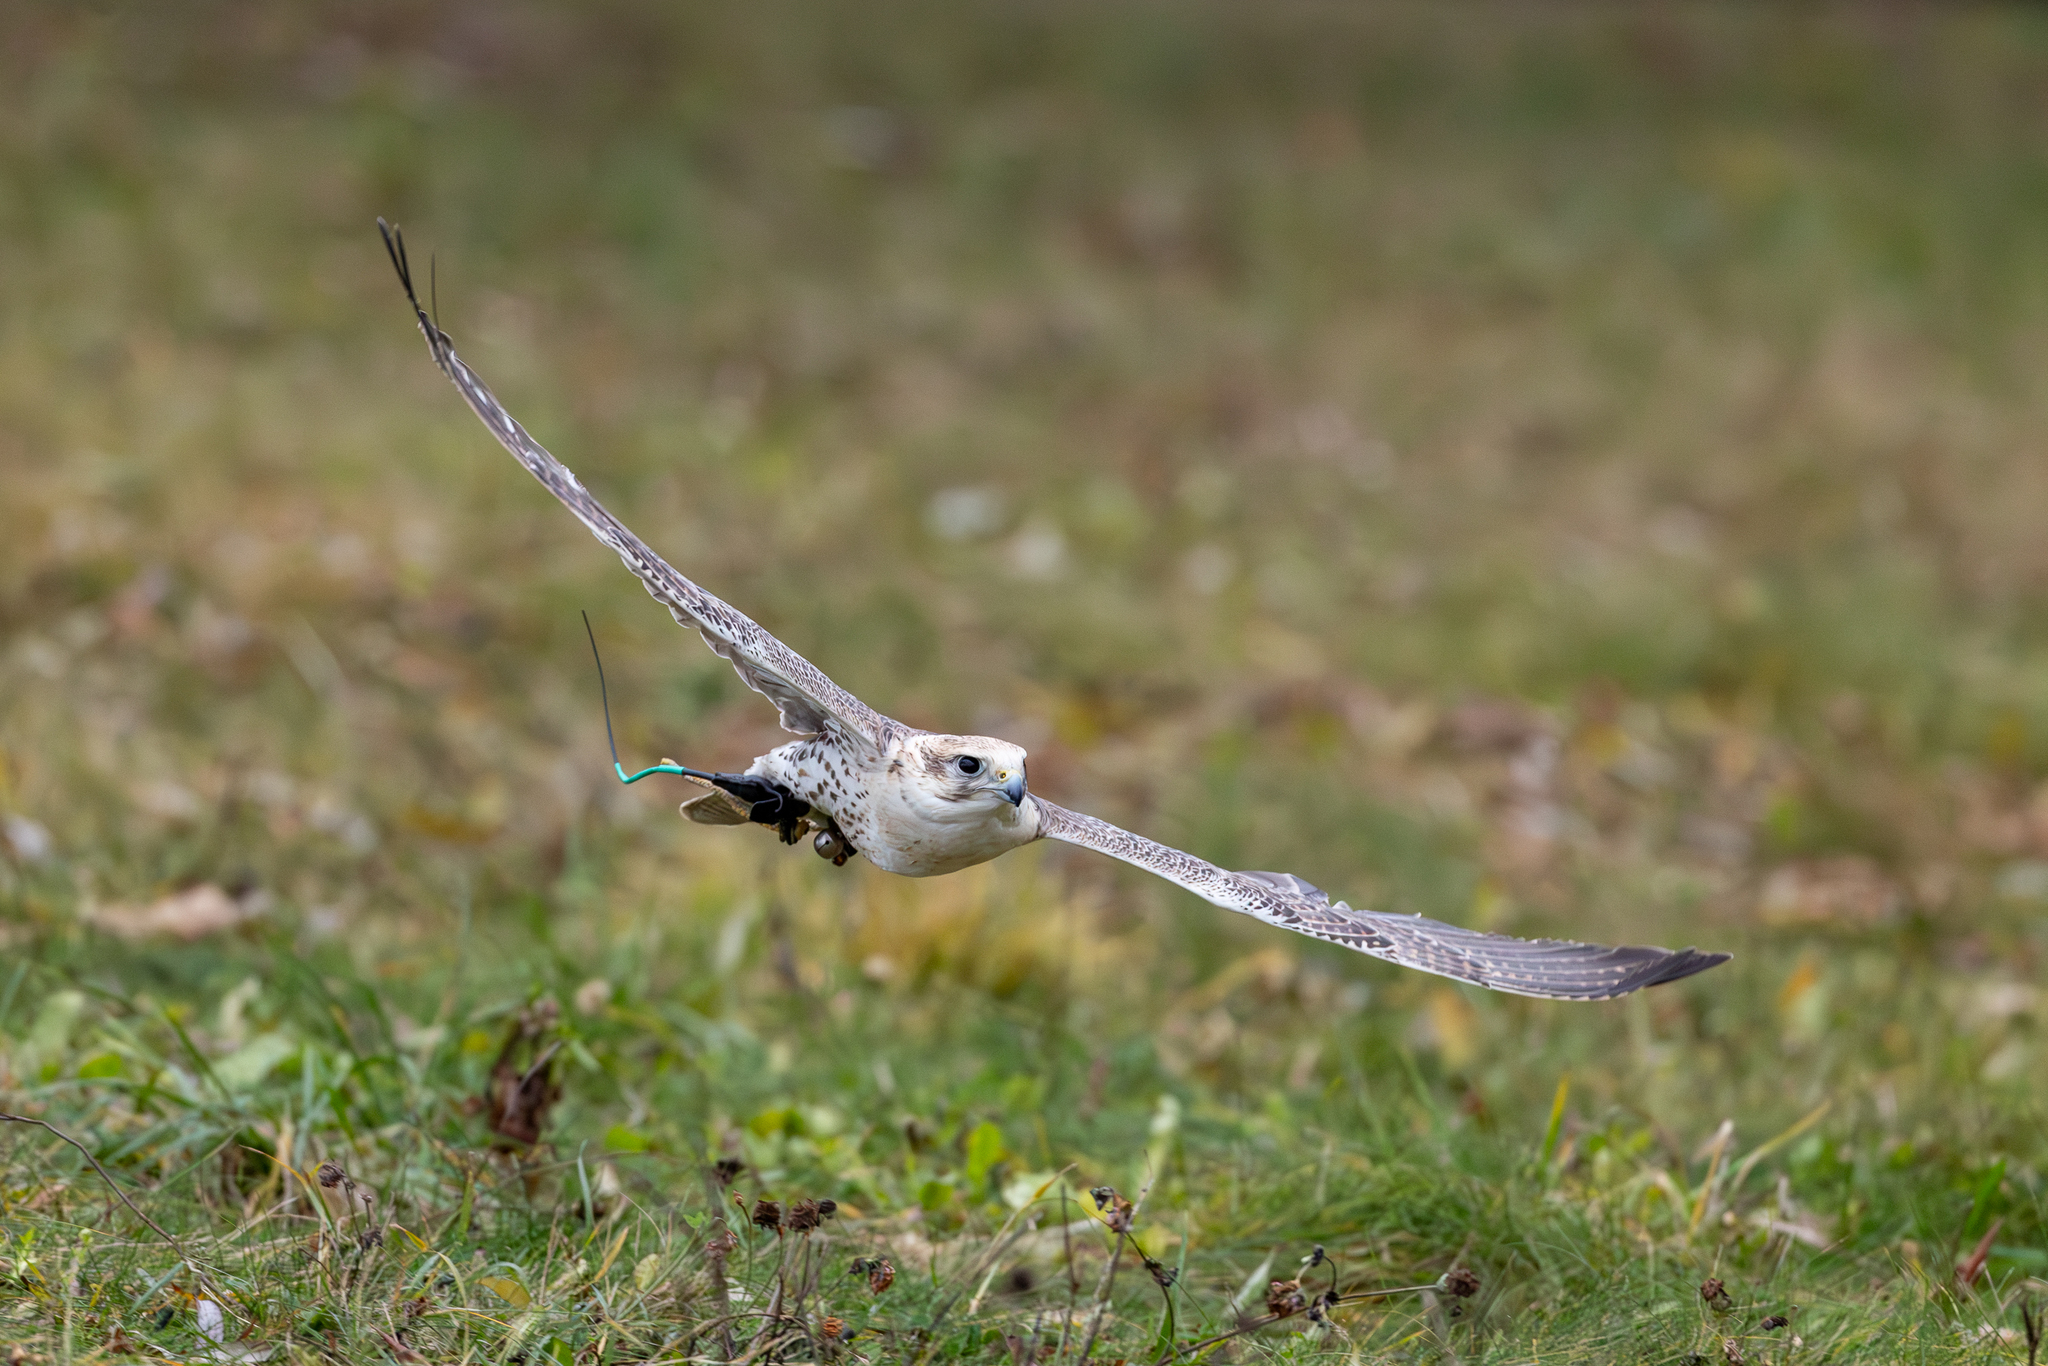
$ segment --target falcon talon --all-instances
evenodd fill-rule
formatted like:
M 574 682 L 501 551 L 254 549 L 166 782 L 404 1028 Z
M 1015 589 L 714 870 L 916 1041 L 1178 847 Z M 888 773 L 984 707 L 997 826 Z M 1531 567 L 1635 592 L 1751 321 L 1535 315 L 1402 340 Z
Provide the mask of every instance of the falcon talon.
M 380 218 L 379 229 L 433 360 L 498 442 L 620 559 L 681 625 L 699 632 L 713 651 L 731 662 L 745 684 L 777 705 L 783 728 L 799 737 L 760 756 L 744 774 L 709 773 L 668 762 L 628 775 L 611 745 L 615 772 L 627 784 L 657 773 L 680 775 L 711 789 L 683 804 L 683 815 L 702 825 L 769 825 L 787 845 L 811 833 L 815 852 L 840 866 L 857 851 L 884 871 L 920 878 L 959 871 L 1043 838 L 1094 850 L 1159 876 L 1218 907 L 1411 968 L 1509 993 L 1549 999 L 1601 1000 L 1684 978 L 1727 961 L 1727 953 L 1512 938 L 1411 916 L 1353 908 L 1294 875 L 1229 870 L 1040 798 L 1028 788 L 1025 750 L 999 738 L 928 733 L 886 717 L 856 698 L 750 618 L 684 576 L 617 519 L 498 402 L 415 295 L 402 236 Z M 1307 1306 L 1296 1287 L 1290 1313 Z

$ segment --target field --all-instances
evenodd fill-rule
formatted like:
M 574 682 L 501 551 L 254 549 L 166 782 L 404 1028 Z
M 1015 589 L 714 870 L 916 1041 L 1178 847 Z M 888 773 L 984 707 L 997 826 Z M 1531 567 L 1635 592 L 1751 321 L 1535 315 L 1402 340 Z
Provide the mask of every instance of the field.
M 376 4 L 0 7 L 0 1362 L 2029 1362 L 2048 1263 L 2048 17 L 2032 7 L 1164 4 Z M 488 438 L 428 360 L 374 231 L 401 221 L 446 329 L 511 409 L 646 540 L 886 714 L 1025 744 L 1035 790 L 1234 867 L 1288 869 L 1356 903 L 1512 933 L 1728 949 L 1732 964 L 1617 1003 L 1558 1005 L 1471 991 L 1258 925 L 1082 851 L 1042 845 L 948 878 L 912 882 L 676 818 L 677 785 L 615 783 L 580 609 L 602 641 L 623 757 L 732 770 L 779 741 L 773 716 Z

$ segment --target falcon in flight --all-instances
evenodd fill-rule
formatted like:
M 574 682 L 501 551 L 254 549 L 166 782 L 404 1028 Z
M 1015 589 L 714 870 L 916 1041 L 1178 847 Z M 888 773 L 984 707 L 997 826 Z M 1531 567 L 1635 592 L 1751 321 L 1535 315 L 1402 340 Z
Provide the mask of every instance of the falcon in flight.
M 809 835 L 817 852 L 840 865 L 857 853 L 885 871 L 915 877 L 945 874 L 988 861 L 1014 848 L 1048 837 L 1097 851 L 1163 877 L 1214 905 L 1398 964 L 1507 993 L 1543 998 L 1599 1000 L 1687 977 L 1728 960 L 1725 953 L 1528 940 L 1474 931 L 1422 918 L 1354 909 L 1298 877 L 1283 873 L 1230 871 L 1043 799 L 1028 788 L 1026 751 L 1000 738 L 927 733 L 878 714 L 753 621 L 679 573 L 611 514 L 503 408 L 416 299 L 401 235 L 379 219 L 380 231 L 434 359 L 494 437 L 640 579 L 649 593 L 779 708 L 782 727 L 800 737 L 760 757 L 742 774 L 707 773 L 667 761 L 629 777 L 613 754 L 617 775 L 628 783 L 657 772 L 684 776 L 707 789 L 681 808 L 695 822 L 718 825 L 762 824 L 777 829 L 786 844 Z

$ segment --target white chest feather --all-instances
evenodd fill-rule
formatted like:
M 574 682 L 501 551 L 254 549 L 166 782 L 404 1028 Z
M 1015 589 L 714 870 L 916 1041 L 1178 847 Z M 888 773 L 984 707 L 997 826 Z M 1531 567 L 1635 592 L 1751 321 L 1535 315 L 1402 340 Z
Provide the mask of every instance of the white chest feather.
M 1029 799 L 1017 807 L 989 798 L 957 802 L 935 794 L 913 774 L 900 767 L 881 785 L 872 818 L 879 837 L 875 851 L 863 850 L 880 868 L 907 876 L 930 876 L 949 873 L 985 862 L 1038 837 L 1038 813 Z
M 840 743 L 828 736 L 783 746 L 756 760 L 749 770 L 775 779 L 833 818 L 861 855 L 885 871 L 908 876 L 933 876 L 957 871 L 989 860 L 1039 837 L 1038 812 L 1028 797 L 1020 807 L 986 796 L 961 801 L 939 792 L 916 764 Z

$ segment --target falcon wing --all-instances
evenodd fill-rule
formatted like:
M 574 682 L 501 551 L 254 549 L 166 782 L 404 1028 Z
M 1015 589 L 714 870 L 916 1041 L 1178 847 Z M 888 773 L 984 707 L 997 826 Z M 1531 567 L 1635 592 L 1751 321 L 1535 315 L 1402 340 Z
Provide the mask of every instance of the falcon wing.
M 678 623 L 698 631 L 713 651 L 731 662 L 743 681 L 778 705 L 783 728 L 802 735 L 832 731 L 866 740 L 880 750 L 911 729 L 874 712 L 752 620 L 680 574 L 612 515 L 502 407 L 481 380 L 454 352 L 452 341 L 421 308 L 415 294 L 401 235 L 379 218 L 379 228 L 434 359 L 497 440 L 640 578 L 649 593 L 668 608 Z
M 1036 798 L 1043 836 L 1092 849 L 1156 874 L 1221 907 L 1412 968 L 1512 994 L 1553 999 L 1600 1000 L 1689 976 L 1729 960 L 1729 954 L 1644 947 L 1610 947 L 1555 940 L 1527 940 L 1469 930 L 1418 917 L 1356 910 L 1293 875 L 1265 872 L 1230 872 L 1102 821 Z

